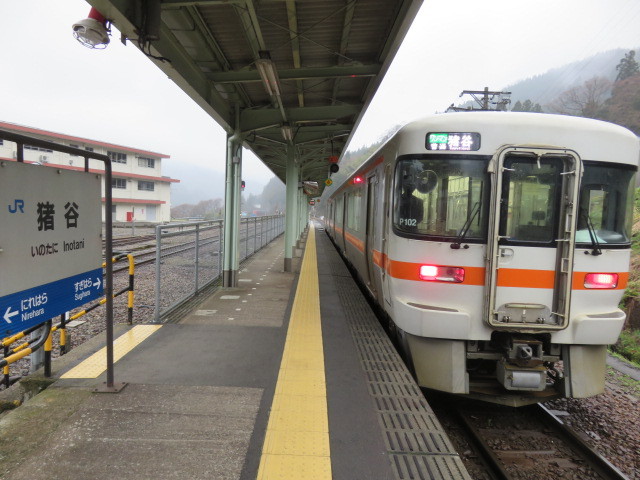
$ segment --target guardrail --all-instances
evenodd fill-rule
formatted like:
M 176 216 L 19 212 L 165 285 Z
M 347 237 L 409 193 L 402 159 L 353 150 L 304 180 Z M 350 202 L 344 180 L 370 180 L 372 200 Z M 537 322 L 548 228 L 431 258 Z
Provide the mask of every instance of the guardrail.
M 156 257 L 155 322 L 159 323 L 166 316 L 207 287 L 220 280 L 223 266 L 223 220 L 178 223 L 156 226 Z M 239 231 L 240 235 L 239 244 L 240 261 L 245 260 L 284 232 L 284 215 L 251 217 L 241 219 Z
M 3 371 L 3 383 L 7 389 L 12 383 L 21 377 L 12 378 L 10 375 L 9 365 L 16 362 L 22 358 L 36 351 L 46 343 L 51 334 L 52 327 L 51 319 L 42 324 L 36 325 L 24 331 L 7 338 L 2 341 L 4 358 L 0 362 L 0 367 Z M 9 346 L 28 335 L 44 326 L 46 327 L 44 331 L 33 345 L 30 340 L 11 349 Z

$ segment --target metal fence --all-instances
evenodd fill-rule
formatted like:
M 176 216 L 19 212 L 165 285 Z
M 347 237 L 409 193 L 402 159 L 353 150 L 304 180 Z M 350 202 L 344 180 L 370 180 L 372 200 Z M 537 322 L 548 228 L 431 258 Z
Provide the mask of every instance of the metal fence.
M 179 223 L 156 226 L 156 253 L 155 322 L 160 322 L 163 317 L 205 288 L 221 278 L 223 264 L 223 220 Z M 239 227 L 239 254 L 241 262 L 252 255 L 284 232 L 285 226 L 285 216 L 279 215 L 258 217 L 242 218 Z

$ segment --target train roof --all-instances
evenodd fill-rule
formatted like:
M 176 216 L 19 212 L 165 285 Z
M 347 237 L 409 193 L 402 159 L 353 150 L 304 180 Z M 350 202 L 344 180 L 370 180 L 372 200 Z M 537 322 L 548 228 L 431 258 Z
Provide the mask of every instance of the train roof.
M 640 161 L 640 138 L 624 127 L 608 122 L 580 117 L 561 115 L 523 112 L 476 111 L 472 112 L 457 112 L 429 115 L 404 125 L 389 139 L 383 144 L 346 179 L 340 184 L 330 196 L 332 197 L 349 185 L 353 177 L 362 175 L 381 161 L 389 147 L 395 149 L 395 155 L 434 153 L 455 155 L 461 153 L 493 156 L 500 147 L 508 145 L 553 147 L 577 151 L 582 160 L 588 160 L 627 164 L 637 167 Z M 479 150 L 470 152 L 450 151 L 429 151 L 426 147 L 426 135 L 433 132 L 476 132 L 481 134 Z
M 431 115 L 412 122 L 402 127 L 393 138 L 398 140 L 398 155 L 413 153 L 427 153 L 426 145 L 426 134 L 430 132 L 479 132 L 481 137 L 480 150 L 468 153 L 492 155 L 503 145 L 542 145 L 575 150 L 583 160 L 595 160 L 629 164 L 637 166 L 640 158 L 640 141 L 634 133 L 618 125 L 598 120 L 562 115 L 516 112 L 493 112 L 458 112 Z M 455 154 L 461 152 L 441 152 Z

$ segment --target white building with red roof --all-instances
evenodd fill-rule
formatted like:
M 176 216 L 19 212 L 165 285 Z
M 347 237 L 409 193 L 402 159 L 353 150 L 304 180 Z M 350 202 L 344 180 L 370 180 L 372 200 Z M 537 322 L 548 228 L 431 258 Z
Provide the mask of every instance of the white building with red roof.
M 133 220 L 137 222 L 170 222 L 170 185 L 180 181 L 162 175 L 162 160 L 170 158 L 169 155 L 73 136 L 0 121 L 0 129 L 7 130 L 64 145 L 83 149 L 106 155 L 111 158 L 113 174 L 112 184 L 113 206 L 113 222 L 125 222 Z M 84 170 L 84 158 L 37 147 L 24 145 L 24 161 L 60 168 L 80 171 Z M 0 160 L 16 161 L 16 143 L 0 139 Z M 100 174 L 104 172 L 104 163 L 90 159 L 89 170 Z M 104 203 L 104 190 L 102 194 Z

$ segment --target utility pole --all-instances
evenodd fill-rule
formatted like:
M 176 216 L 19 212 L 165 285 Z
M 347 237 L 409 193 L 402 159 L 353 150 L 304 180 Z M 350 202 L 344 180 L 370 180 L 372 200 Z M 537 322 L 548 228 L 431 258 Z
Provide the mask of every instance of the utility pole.
M 447 112 L 452 111 L 473 111 L 506 110 L 506 106 L 510 103 L 510 98 L 506 97 L 511 94 L 511 92 L 491 91 L 486 86 L 483 91 L 465 90 L 460 94 L 460 98 L 464 95 L 471 95 L 480 108 L 476 108 L 472 107 L 468 108 L 456 107 L 452 104 L 447 110 Z M 494 96 L 498 96 L 499 100 L 494 101 Z M 490 108 L 490 105 L 495 105 L 497 108 Z M 504 96 L 507 98 L 502 98 Z

